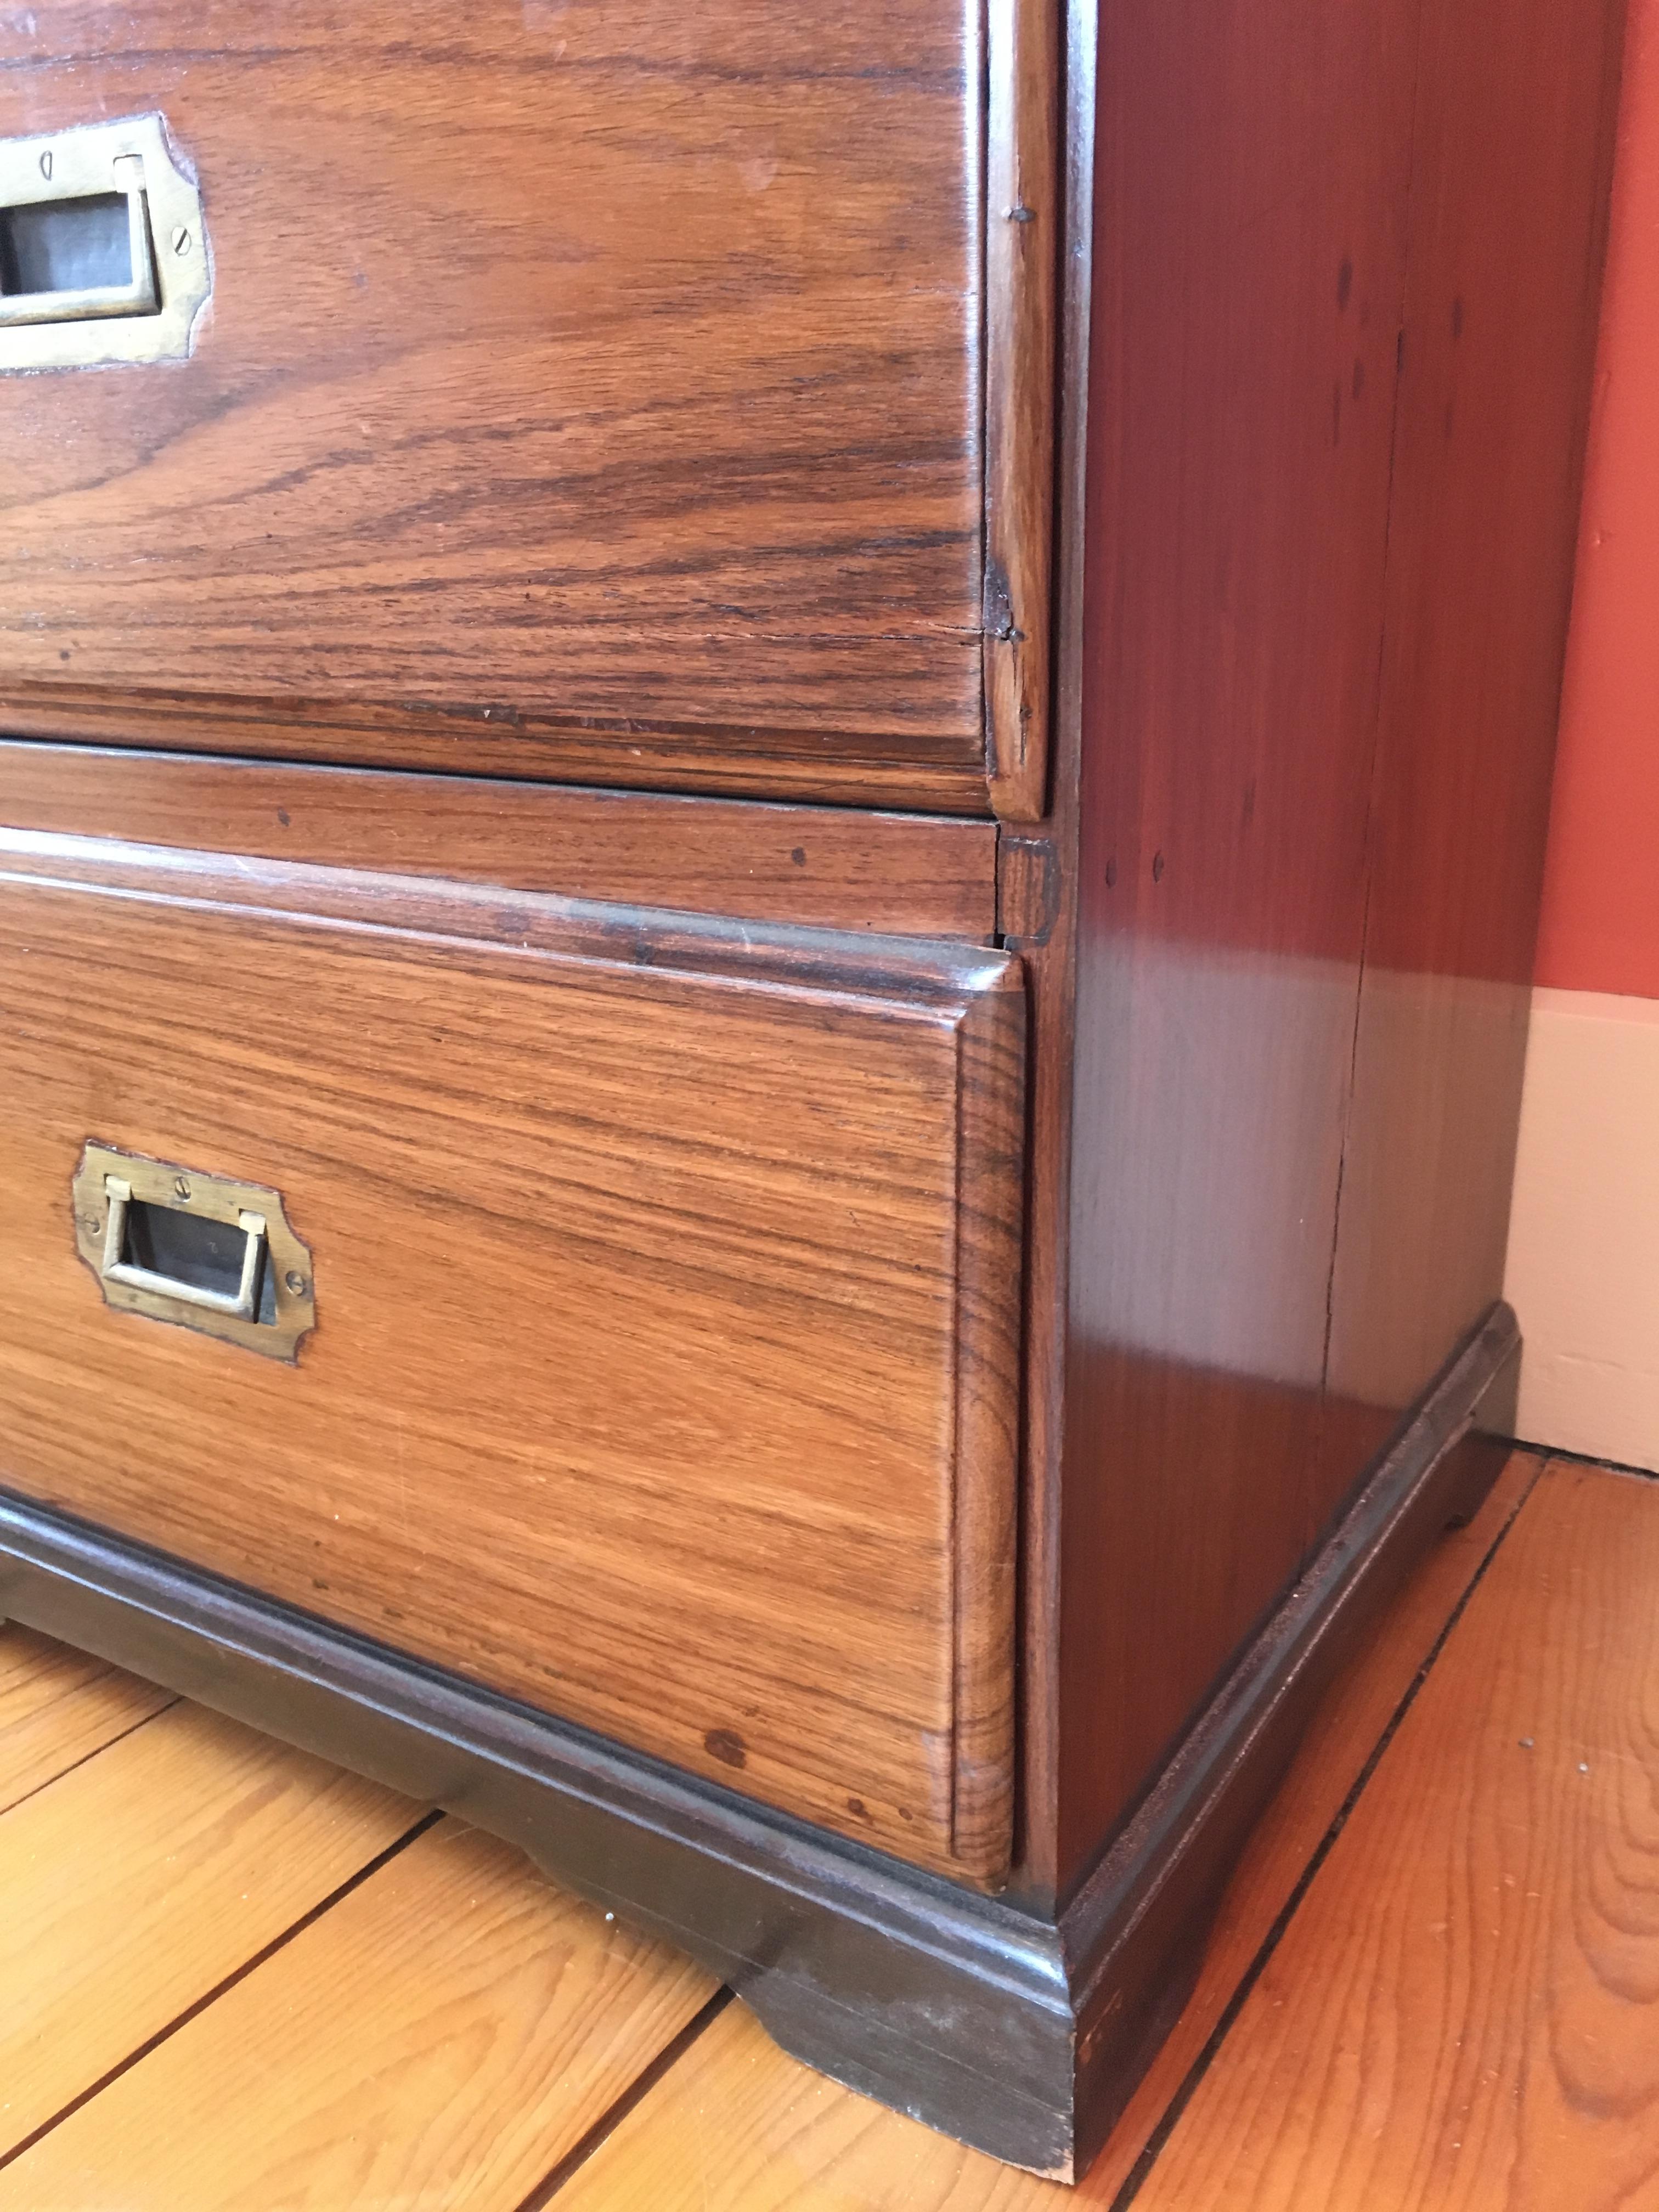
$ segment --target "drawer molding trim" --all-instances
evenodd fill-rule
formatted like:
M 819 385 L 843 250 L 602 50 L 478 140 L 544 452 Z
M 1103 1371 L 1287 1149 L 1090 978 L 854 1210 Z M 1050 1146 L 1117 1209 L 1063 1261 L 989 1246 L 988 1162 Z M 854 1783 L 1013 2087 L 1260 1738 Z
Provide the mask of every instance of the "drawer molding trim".
M 421 1800 L 436 1802 L 520 1847 L 554 1877 L 684 1949 L 732 1984 L 781 2045 L 815 2068 L 1005 2160 L 1066 2179 L 1088 2163 L 1187 1995 L 1241 1837 L 1275 1784 L 1318 1697 L 1382 1606 L 1449 1520 L 1471 1512 L 1502 1458 L 1487 1437 L 1510 1419 L 1521 1341 L 1512 1311 L 1496 1306 L 1419 1403 L 1293 1594 L 1244 1654 L 1151 1799 L 1060 1915 L 978 1894 L 822 1832 L 137 1545 L 0 1492 L 0 1615 L 72 1644 Z

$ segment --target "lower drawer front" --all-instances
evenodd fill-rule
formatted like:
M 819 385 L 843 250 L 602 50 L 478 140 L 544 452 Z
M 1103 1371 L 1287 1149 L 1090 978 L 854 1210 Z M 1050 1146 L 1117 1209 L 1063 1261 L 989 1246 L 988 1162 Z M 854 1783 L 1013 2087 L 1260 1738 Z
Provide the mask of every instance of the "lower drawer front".
M 779 1806 L 966 1880 L 994 1882 L 1011 1845 L 1013 1538 L 1024 1004 L 1014 962 L 976 949 L 751 929 L 411 880 L 0 831 L 0 1481 Z M 315 1321 L 292 1363 L 108 1302 L 78 1242 L 70 1187 L 88 1142 L 273 1192 L 311 1257 Z

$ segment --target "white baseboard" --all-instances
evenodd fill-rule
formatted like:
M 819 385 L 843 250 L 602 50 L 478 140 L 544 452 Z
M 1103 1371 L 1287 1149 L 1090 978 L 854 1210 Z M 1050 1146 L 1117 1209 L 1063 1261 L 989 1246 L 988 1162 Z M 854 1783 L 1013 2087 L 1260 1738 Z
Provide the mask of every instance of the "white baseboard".
M 1525 1342 L 1518 1431 L 1528 1441 L 1659 1472 L 1659 1000 L 1540 988 L 1534 996 L 1504 1292 L 1517 1311 Z

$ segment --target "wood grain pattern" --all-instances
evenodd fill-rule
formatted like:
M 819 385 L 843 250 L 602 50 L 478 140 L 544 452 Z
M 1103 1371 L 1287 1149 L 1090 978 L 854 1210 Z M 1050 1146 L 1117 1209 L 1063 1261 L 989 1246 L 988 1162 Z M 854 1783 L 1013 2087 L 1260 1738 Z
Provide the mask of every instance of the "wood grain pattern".
M 502 884 L 515 889 L 805 927 L 988 941 L 995 933 L 996 830 L 991 824 L 920 816 L 669 798 L 504 781 L 357 771 L 88 747 L 0 742 L 0 822 L 16 828 Z
M 5 1810 L 172 1703 L 170 1692 L 15 1625 L 0 1626 L 0 1811 Z
M 407 1831 L 419 1813 L 405 1801 L 189 1705 L 176 1705 L 0 1817 L 0 2150 L 11 2149 Z
M 117 2196 L 125 2212 L 331 2212 L 395 2205 L 400 2212 L 513 2212 L 714 1992 L 701 1971 L 536 1878 L 520 1855 L 447 1820 L 414 1843 L 0 2174 L 0 2208 L 90 2211 Z
M 0 909 L 5 1012 L 0 1093 L 14 1103 L 0 1196 L 9 1269 L 0 1334 L 9 1424 L 0 1461 L 9 1484 L 922 1863 L 994 1881 L 1009 1853 L 1023 1012 L 1018 963 L 995 951 L 700 924 L 496 891 L 4 832 Z M 316 1261 L 318 1325 L 295 1370 L 105 1309 L 75 1254 L 64 1217 L 68 1178 L 88 1133 L 133 1151 L 276 1188 Z M 235 1434 L 240 1480 L 227 1480 L 222 1439 Z
M 157 373 L 15 377 L 0 383 L 0 437 L 9 455 L 0 596 L 3 684 L 118 691 L 128 714 L 179 695 L 371 705 L 449 739 L 459 766 L 477 720 L 562 726 L 623 757 L 640 727 L 708 763 L 724 729 L 799 732 L 868 738 L 886 769 L 982 773 L 982 48 L 978 9 L 902 0 L 875 15 L 841 1 L 802 17 L 722 0 L 689 13 L 665 0 L 487 0 L 468 10 L 288 0 L 260 15 L 165 3 L 120 32 L 97 0 L 48 0 L 0 33 L 0 135 L 46 132 L 106 112 L 160 109 L 200 179 L 216 268 L 213 300 L 192 360 Z
M 1005 820 L 1037 820 L 1046 811 L 1051 680 L 1057 283 L 1061 211 L 1059 131 L 1061 12 L 1056 0 L 992 0 L 988 10 L 988 94 L 986 205 L 987 357 L 986 363 L 986 512 L 985 696 L 993 804 Z
M 1136 2212 L 1258 2212 L 1303 2203 L 1311 2185 L 1330 2203 L 1454 2212 L 1570 2204 L 1581 2212 L 1649 2205 L 1659 2196 L 1659 1833 L 1653 1819 L 1659 1760 L 1651 1687 L 1659 1663 L 1651 1593 L 1659 1568 L 1659 1519 L 1651 1487 L 1596 1470 L 1549 1470 L 1462 1621 L 1141 2195 Z
M 705 738 L 699 733 L 659 732 L 627 720 L 567 727 L 550 714 L 476 712 L 468 715 L 349 705 L 311 696 L 268 706 L 221 695 L 128 696 L 72 686 L 13 683 L 0 669 L 0 731 L 7 736 L 301 761 L 323 765 L 367 763 L 386 769 L 677 793 L 862 807 L 922 809 L 963 817 L 985 816 L 989 806 L 982 741 L 971 759 L 895 761 L 890 740 L 852 732 L 742 727 Z
M 813 17 L 495 0 L 465 22 L 286 0 L 257 27 L 163 3 L 142 53 L 78 0 L 57 0 L 42 37 L 81 25 L 85 58 L 46 71 L 21 17 L 0 106 L 152 85 L 216 175 L 221 319 L 111 462 L 119 389 L 0 393 L 0 429 L 27 461 L 0 569 L 0 727 L 143 744 L 980 811 L 988 720 L 1002 811 L 1038 821 L 1006 905 L 1033 955 L 1026 975 L 942 948 L 746 941 L 774 895 L 708 928 L 493 891 L 340 877 L 329 890 L 261 851 L 234 872 L 191 858 L 9 846 L 15 891 L 0 890 L 0 1098 L 23 1099 L 0 1219 L 28 1263 L 0 1329 L 32 1488 L 923 1866 L 994 1882 L 1007 1855 L 1018 991 L 1037 1007 L 1023 1554 L 1023 1834 L 1012 1886 L 1049 1934 L 1455 1335 L 1495 1285 L 1518 998 L 1481 960 L 1521 945 L 1547 733 L 1540 688 L 1570 510 L 1572 376 L 1585 354 L 1613 15 L 1590 0 L 1520 34 L 1487 0 L 1139 0 L 1069 9 L 1067 231 L 1044 245 L 1055 22 L 1038 0 Z M 53 1149 L 110 1116 L 295 1191 L 341 1292 L 295 1376 L 219 1387 L 198 1349 L 97 1334 L 54 1265 Z M 1048 551 L 1031 381 L 1056 244 L 1066 275 L 1064 624 L 1047 783 L 1018 598 Z M 248 82 L 258 111 L 326 157 L 340 221 L 301 162 L 273 162 L 304 234 L 399 242 L 399 268 L 304 264 L 281 325 L 267 182 L 227 161 L 224 87 Z M 174 1490 L 154 1442 L 186 1398 L 260 1446 L 234 1497 L 204 1442 Z M 1086 266 L 1095 20 L 1103 36 L 1097 271 Z M 736 246 L 732 210 L 767 131 L 785 150 Z M 1158 1961 L 1190 1961 L 1197 1924 L 1177 1884 Z M 92 1341 L 122 1419 L 69 1395 Z M 476 180 L 479 118 L 512 177 Z

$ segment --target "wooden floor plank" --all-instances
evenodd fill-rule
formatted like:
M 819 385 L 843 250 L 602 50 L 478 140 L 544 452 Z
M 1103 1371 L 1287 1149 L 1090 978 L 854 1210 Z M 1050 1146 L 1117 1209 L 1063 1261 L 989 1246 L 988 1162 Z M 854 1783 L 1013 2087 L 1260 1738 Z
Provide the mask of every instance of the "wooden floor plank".
M 672 2212 L 717 2203 L 723 2212 L 1051 2212 L 1109 2206 L 1229 2002 L 1458 1603 L 1540 1474 L 1540 1459 L 1516 1452 L 1471 1525 L 1443 1539 L 1322 1705 L 1289 1777 L 1231 1885 L 1195 1993 L 1122 2123 L 1082 2187 L 1073 2192 L 1009 2171 L 822 2079 L 781 2053 L 738 2007 L 715 2022 L 558 2194 L 558 2212 L 604 2212 L 635 2203 Z M 1312 2199 L 1298 2212 L 1331 2212 Z
M 9 2166 L 0 2170 L 3 2212 L 513 2212 L 715 1992 L 711 1978 L 681 1956 L 634 1934 L 539 1878 L 520 1854 L 447 1820 L 412 1844 Z
M 0 2155 L 11 2149 L 256 1954 L 410 1827 L 420 1814 L 405 1801 L 189 1705 L 178 1704 L 0 1816 Z
M 1513 1452 L 1485 1503 L 1466 1528 L 1446 1533 L 1321 1704 L 1293 1766 L 1248 1846 L 1226 1894 L 1194 1993 L 1091 2172 L 1086 2201 L 1092 2207 L 1112 2203 L 1212 2035 L 1254 1960 L 1470 1584 L 1528 1496 L 1546 1465 L 1541 1455 Z
M 1654 2212 L 1659 2188 L 1659 1484 L 1599 1470 L 1557 1465 L 1544 1476 L 1458 1626 L 1139 2197 L 1135 2212 Z
M 171 1693 L 16 1626 L 0 1626 L 0 1813 L 173 1702 Z
M 652 2212 L 934 2212 L 944 2205 L 982 2212 L 1066 2212 L 1076 2193 L 999 2165 L 821 2077 L 784 2055 L 741 2004 L 724 2011 L 558 2192 L 553 2212 L 618 2212 L 618 2208 L 650 2207 Z

